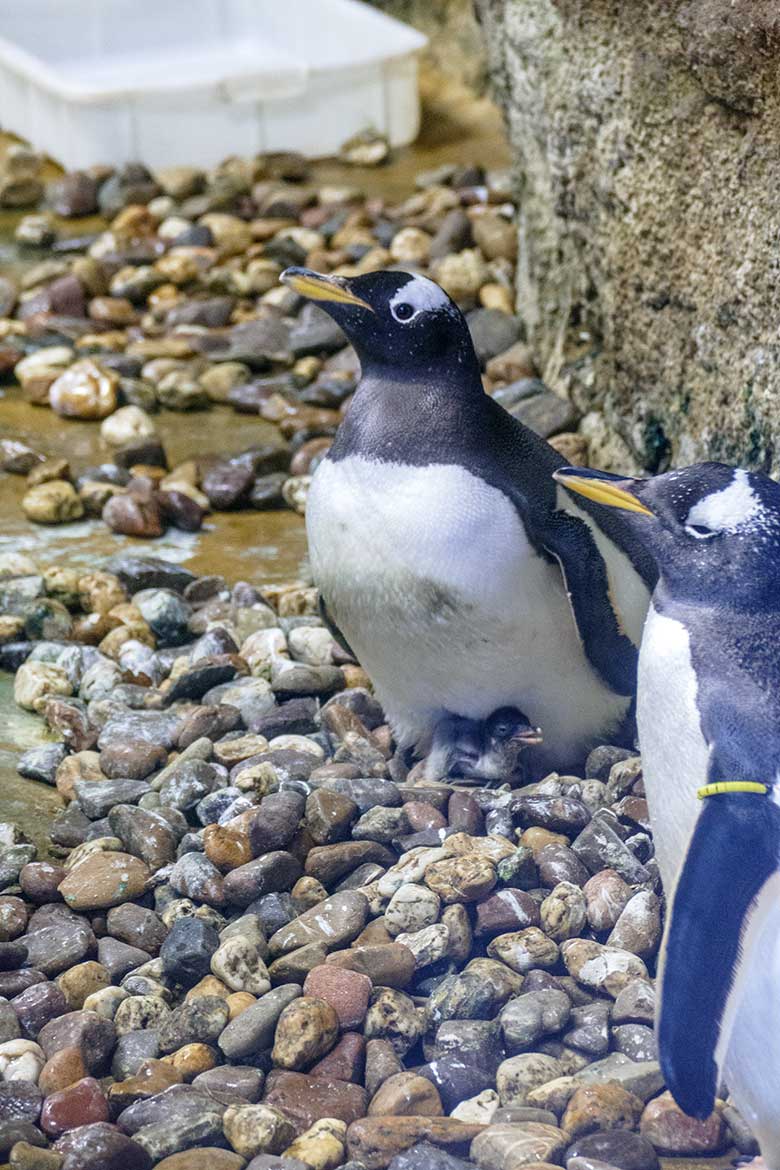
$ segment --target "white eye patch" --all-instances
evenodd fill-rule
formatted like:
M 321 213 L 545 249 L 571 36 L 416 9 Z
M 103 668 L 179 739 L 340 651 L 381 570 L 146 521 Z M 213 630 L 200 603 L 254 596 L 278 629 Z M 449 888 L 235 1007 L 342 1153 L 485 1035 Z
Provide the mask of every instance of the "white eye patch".
M 448 297 L 439 286 L 425 276 L 414 276 L 391 298 L 389 305 L 391 312 L 396 319 L 403 322 L 412 320 L 420 311 L 440 309 L 448 305 Z M 401 306 L 411 306 L 412 312 L 398 312 Z
M 698 501 L 690 511 L 685 523 L 686 529 L 690 534 L 701 538 L 720 532 L 732 532 L 754 518 L 761 509 L 761 503 L 751 488 L 747 472 L 742 469 L 737 469 L 730 485 L 720 491 L 712 493 Z M 706 531 L 701 532 L 691 531 L 698 528 Z

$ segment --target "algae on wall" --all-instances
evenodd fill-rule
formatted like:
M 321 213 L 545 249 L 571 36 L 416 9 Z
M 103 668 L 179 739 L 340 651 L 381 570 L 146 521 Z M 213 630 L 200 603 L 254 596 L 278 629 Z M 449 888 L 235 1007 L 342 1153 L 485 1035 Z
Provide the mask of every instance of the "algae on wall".
M 476 0 L 486 35 L 492 79 L 508 119 L 520 194 L 519 306 L 549 383 L 587 409 L 597 408 L 647 470 L 711 458 L 780 471 L 780 7 L 775 0 Z

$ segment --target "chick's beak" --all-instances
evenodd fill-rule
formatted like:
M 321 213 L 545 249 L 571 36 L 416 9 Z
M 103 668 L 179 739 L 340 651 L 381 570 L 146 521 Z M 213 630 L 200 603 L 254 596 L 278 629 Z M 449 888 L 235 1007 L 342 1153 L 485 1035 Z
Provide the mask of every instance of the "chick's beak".
M 345 278 L 325 275 L 301 267 L 289 267 L 281 275 L 280 280 L 298 294 L 313 301 L 356 306 L 374 312 L 372 306 L 366 301 L 357 296 L 351 291 Z
M 599 504 L 617 508 L 652 517 L 654 513 L 638 500 L 632 489 L 634 484 L 642 484 L 642 480 L 633 480 L 610 475 L 608 473 L 577 467 L 563 467 L 553 473 L 554 480 L 572 492 L 579 494 Z
M 544 743 L 541 729 L 529 726 L 516 732 L 513 738 L 524 746 L 536 746 Z

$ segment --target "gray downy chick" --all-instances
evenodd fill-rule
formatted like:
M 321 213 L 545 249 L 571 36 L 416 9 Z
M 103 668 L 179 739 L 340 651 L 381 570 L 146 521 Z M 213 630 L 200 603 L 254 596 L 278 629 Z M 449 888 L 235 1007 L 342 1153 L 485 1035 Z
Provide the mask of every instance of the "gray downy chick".
M 483 783 L 502 783 L 517 777 L 520 769 L 520 757 L 527 748 L 543 743 L 541 730 L 531 724 L 527 716 L 516 708 L 507 706 L 497 709 L 484 722 L 451 715 L 446 716 L 436 725 L 431 750 L 425 762 L 425 776 L 429 779 L 457 778 L 462 782 Z

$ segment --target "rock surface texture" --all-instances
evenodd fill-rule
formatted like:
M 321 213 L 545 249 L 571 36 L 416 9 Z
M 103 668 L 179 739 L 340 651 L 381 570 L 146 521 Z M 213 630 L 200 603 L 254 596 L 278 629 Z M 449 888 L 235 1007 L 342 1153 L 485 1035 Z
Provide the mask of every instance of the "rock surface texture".
M 672 0 L 658 5 L 622 0 L 476 0 L 488 43 L 492 77 L 506 112 L 515 155 L 521 201 L 518 300 L 547 382 L 592 413 L 584 420 L 595 465 L 651 470 L 711 458 L 776 472 L 780 464 L 775 438 L 780 411 L 774 391 L 780 371 L 776 332 L 779 303 L 776 254 L 777 192 L 780 181 L 780 14 L 772 0 Z

